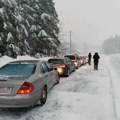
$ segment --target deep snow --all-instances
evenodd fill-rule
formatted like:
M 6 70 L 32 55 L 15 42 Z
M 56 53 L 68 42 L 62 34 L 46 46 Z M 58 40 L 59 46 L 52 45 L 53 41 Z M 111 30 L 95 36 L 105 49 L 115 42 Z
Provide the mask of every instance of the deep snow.
M 120 118 L 120 65 L 120 54 L 116 54 L 116 55 L 107 56 L 103 55 L 101 55 L 101 57 L 98 71 L 94 71 L 93 68 L 93 63 L 90 67 L 87 63 L 86 65 L 81 67 L 73 73 L 68 78 L 64 77 L 61 78 L 60 84 L 57 85 L 53 87 L 53 89 L 49 92 L 47 101 L 45 105 L 41 107 L 37 107 L 30 109 L 9 109 L 0 109 L 0 120 L 17 120 L 15 119 L 24 120 L 119 120 Z M 6 56 L 5 56 L 1 58 L 0 59 L 0 66 L 1 66 L 8 62 L 14 60 Z M 32 59 L 28 56 L 20 57 L 20 56 L 16 59 Z M 48 58 L 44 58 L 42 59 L 46 59 Z

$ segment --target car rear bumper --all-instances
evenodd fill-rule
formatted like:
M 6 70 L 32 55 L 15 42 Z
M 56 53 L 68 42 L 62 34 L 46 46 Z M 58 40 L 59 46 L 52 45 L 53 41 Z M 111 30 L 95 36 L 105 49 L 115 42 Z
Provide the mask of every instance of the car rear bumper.
M 18 95 L 14 96 L 0 96 L 0 108 L 16 108 L 29 107 L 34 105 L 38 102 L 39 98 L 39 96 L 33 95 Z

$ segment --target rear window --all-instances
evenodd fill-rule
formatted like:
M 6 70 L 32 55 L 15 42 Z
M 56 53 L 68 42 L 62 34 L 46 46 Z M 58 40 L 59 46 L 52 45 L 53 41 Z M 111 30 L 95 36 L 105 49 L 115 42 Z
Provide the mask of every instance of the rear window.
M 0 69 L 0 75 L 21 75 L 28 76 L 34 73 L 35 71 L 35 67 L 36 69 L 35 64 L 8 64 L 6 65 L 1 68 Z
M 48 62 L 54 64 L 63 64 L 64 62 L 64 60 L 62 59 L 49 59 Z
M 66 55 L 68 56 L 64 56 L 70 58 L 71 60 L 75 60 L 75 56 L 70 55 L 72 56 L 70 56 Z

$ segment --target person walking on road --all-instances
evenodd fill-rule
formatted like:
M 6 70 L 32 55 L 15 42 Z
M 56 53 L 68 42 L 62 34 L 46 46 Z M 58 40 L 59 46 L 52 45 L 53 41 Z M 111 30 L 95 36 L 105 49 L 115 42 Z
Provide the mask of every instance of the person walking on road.
M 98 64 L 100 57 L 97 52 L 96 52 L 93 57 L 94 61 L 94 70 L 98 70 Z
M 88 64 L 91 65 L 91 58 L 92 56 L 90 52 L 88 55 Z

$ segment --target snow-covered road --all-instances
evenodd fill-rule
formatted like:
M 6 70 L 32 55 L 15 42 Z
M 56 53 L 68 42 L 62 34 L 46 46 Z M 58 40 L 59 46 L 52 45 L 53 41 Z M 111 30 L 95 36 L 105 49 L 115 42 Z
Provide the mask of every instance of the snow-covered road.
M 47 101 L 45 105 L 41 107 L 37 107 L 30 109 L 11 110 L 7 109 L 0 109 L 0 120 L 17 120 L 15 119 L 24 120 L 119 120 L 120 116 L 120 94 L 119 75 L 117 74 L 119 70 L 118 69 L 116 73 L 115 71 L 115 67 L 111 66 L 111 62 L 108 62 L 110 59 L 104 57 L 104 59 L 101 58 L 98 71 L 94 71 L 93 68 L 93 63 L 91 66 L 87 65 L 81 67 L 73 73 L 68 78 L 62 77 L 60 82 L 61 83 L 57 85 L 49 92 Z

